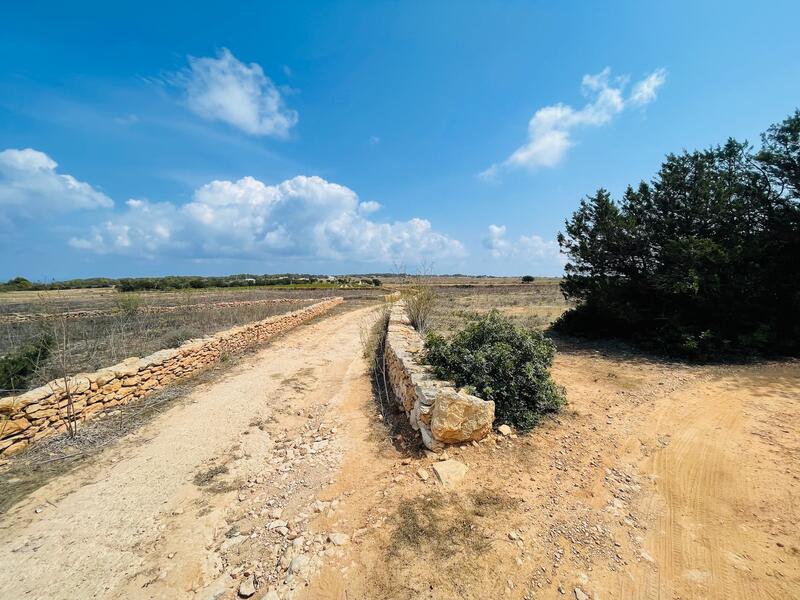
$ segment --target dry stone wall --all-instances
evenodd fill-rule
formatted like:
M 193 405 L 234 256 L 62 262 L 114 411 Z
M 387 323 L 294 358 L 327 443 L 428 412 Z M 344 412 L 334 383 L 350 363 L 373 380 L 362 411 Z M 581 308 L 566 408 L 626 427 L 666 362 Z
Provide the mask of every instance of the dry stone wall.
M 326 299 L 299 310 L 230 329 L 213 336 L 189 341 L 177 348 L 162 350 L 143 358 L 133 357 L 113 366 L 91 373 L 78 374 L 67 379 L 54 381 L 20 395 L 0 398 L 0 455 L 9 455 L 24 449 L 31 443 L 66 429 L 64 420 L 70 396 L 78 419 L 85 420 L 107 408 L 131 402 L 178 379 L 186 377 L 215 363 L 225 354 L 234 354 L 242 351 L 328 311 L 344 300 L 340 297 Z
M 406 413 L 413 428 L 419 431 L 426 447 L 437 452 L 447 444 L 482 439 L 491 431 L 495 409 L 494 402 L 485 400 L 457 389 L 449 383 L 436 379 L 428 367 L 420 363 L 418 357 L 423 348 L 423 340 L 419 333 L 410 325 L 402 304 L 398 303 L 391 307 L 385 350 L 388 380 L 400 409 Z

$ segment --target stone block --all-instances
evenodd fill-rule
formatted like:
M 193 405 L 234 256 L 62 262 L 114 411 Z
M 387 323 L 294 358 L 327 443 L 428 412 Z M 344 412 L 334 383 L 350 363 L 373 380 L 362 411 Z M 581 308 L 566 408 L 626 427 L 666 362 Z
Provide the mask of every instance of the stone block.
M 433 409 L 431 419 L 431 430 L 434 438 L 445 443 L 457 443 L 482 439 L 491 431 L 494 415 L 494 402 L 487 401 L 462 391 L 456 391 L 452 389 L 443 389 L 438 393 Z

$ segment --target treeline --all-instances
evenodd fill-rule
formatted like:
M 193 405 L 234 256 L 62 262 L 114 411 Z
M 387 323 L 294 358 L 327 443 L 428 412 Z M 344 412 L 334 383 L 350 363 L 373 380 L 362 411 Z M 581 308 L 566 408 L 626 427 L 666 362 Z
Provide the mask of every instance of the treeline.
M 800 353 L 800 109 L 778 124 L 771 126 L 762 136 L 760 149 L 730 138 L 724 145 L 698 151 L 668 155 L 653 180 L 626 189 L 621 200 L 615 200 L 605 188 L 586 198 L 558 236 L 559 245 L 569 259 L 561 287 L 565 296 L 579 304 L 555 323 L 555 329 L 579 335 L 623 337 L 648 348 L 684 357 L 706 359 L 730 354 L 793 355 Z
M 18 277 L 0 285 L 0 291 L 29 291 L 98 288 L 115 288 L 121 292 L 156 290 L 164 291 L 170 290 L 263 286 L 326 286 L 377 287 L 381 285 L 380 279 L 373 277 L 358 277 L 342 276 L 331 278 L 324 276 L 305 274 L 273 274 L 269 275 L 237 274 L 236 275 L 203 277 L 197 276 L 173 276 L 134 278 L 101 278 L 77 279 L 48 283 L 40 283 L 32 282 L 22 277 Z

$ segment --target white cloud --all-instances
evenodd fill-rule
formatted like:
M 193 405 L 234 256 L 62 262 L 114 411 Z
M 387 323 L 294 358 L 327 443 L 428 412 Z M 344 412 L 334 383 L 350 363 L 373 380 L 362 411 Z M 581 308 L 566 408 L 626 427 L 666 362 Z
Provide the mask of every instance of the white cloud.
M 509 241 L 505 239 L 506 230 L 506 226 L 499 226 L 492 224 L 488 228 L 488 233 L 482 240 L 482 245 L 491 252 L 492 256 L 497 257 L 502 257 L 509 251 L 510 245 Z
M 364 201 L 359 204 L 358 209 L 361 214 L 370 214 L 377 211 L 381 209 L 381 204 L 375 201 Z
M 563 258 L 560 252 L 558 243 L 554 240 L 546 240 L 537 235 L 521 235 L 515 242 L 506 238 L 507 227 L 491 224 L 488 228 L 488 232 L 482 241 L 483 245 L 491 254 L 494 258 L 517 259 L 534 261 L 545 259 L 556 259 L 563 263 Z
M 96 190 L 86 183 L 77 180 L 70 175 L 57 173 L 57 163 L 45 153 L 30 148 L 26 149 L 7 149 L 0 152 L 0 205 L 6 215 L 11 212 L 25 216 L 43 215 L 54 212 L 62 213 L 82 209 L 108 208 L 113 206 L 113 201 L 106 195 Z
M 175 81 L 185 89 L 188 106 L 193 112 L 206 119 L 223 121 L 249 134 L 285 137 L 298 120 L 298 113 L 286 107 L 280 92 L 270 78 L 265 75 L 260 65 L 253 63 L 247 65 L 241 62 L 227 49 L 223 48 L 216 57 L 189 57 L 189 68 L 178 74 Z
M 628 81 L 628 76 L 612 78 L 609 67 L 597 74 L 586 74 L 582 80 L 581 91 L 589 100 L 580 110 L 561 103 L 543 107 L 535 112 L 528 124 L 528 141 L 509 156 L 504 162 L 492 165 L 479 174 L 479 178 L 488 181 L 496 179 L 502 169 L 524 168 L 530 170 L 553 167 L 560 163 L 569 149 L 574 145 L 572 131 L 583 126 L 598 127 L 607 124 L 629 106 L 643 106 L 655 100 L 658 89 L 666 80 L 666 70 L 658 69 L 634 85 L 630 97 L 626 100 L 623 93 Z
M 175 256 L 190 258 L 264 258 L 272 256 L 300 257 L 325 260 L 351 260 L 369 262 L 464 256 L 465 252 L 460 242 L 434 230 L 427 220 L 415 218 L 408 221 L 385 223 L 370 220 L 365 216 L 381 207 L 377 202 L 359 202 L 358 196 L 349 188 L 314 177 L 299 176 L 276 185 L 267 185 L 251 176 L 235 181 L 214 181 L 197 189 L 191 202 L 181 206 L 170 203 L 153 203 L 142 200 L 129 200 L 126 212 L 92 229 L 90 236 L 70 240 L 71 246 L 98 252 L 152 257 Z
M 635 105 L 639 106 L 647 104 L 655 100 L 658 89 L 666 82 L 666 70 L 662 68 L 655 71 L 639 82 L 634 85 L 630 98 L 630 102 Z

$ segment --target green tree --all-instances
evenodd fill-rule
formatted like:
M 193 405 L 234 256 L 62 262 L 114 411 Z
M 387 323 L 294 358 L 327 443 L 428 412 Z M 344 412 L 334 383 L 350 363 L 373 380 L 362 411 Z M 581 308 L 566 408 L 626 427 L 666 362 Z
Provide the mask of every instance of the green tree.
M 800 342 L 800 277 L 796 257 L 800 255 L 800 216 L 796 184 L 798 114 L 766 132 L 762 151 L 755 156 L 748 145 L 731 139 L 723 145 L 707 150 L 668 155 L 652 182 L 628 188 L 619 204 L 603 189 L 583 201 L 558 238 L 562 250 L 570 257 L 561 289 L 566 297 L 578 302 L 578 308 L 565 314 L 554 326 L 564 331 L 581 334 L 622 336 L 669 353 L 704 359 L 720 352 L 797 353 Z

